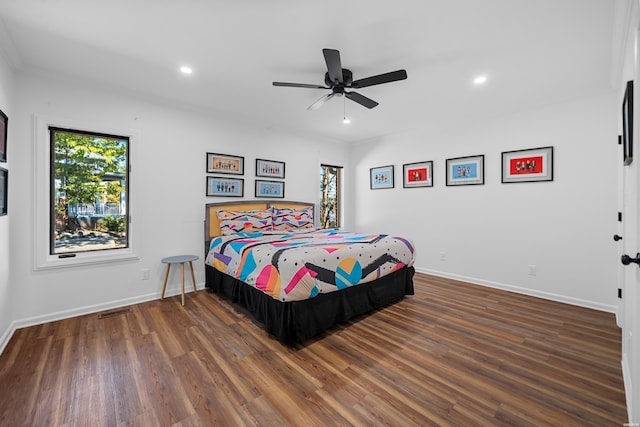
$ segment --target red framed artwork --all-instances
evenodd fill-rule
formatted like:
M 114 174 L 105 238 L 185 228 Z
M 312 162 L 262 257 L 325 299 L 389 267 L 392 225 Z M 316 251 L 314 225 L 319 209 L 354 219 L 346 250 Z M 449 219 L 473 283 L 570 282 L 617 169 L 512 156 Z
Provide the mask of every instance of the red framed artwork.
M 420 162 L 405 164 L 403 166 L 403 187 L 408 188 L 429 187 L 433 186 L 433 161 L 426 161 L 424 162 Z
M 543 147 L 539 148 L 502 152 L 502 183 L 528 182 L 553 181 L 553 147 Z

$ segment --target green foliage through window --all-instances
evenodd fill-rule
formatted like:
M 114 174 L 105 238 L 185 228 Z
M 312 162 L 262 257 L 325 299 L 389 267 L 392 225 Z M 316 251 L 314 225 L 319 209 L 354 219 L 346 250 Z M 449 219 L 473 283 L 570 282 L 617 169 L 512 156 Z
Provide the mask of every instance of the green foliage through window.
M 323 228 L 340 228 L 340 194 L 341 190 L 340 185 L 340 178 L 342 167 L 338 166 L 321 165 L 320 170 L 320 190 L 321 194 L 320 215 L 319 225 Z
M 128 247 L 127 225 L 128 163 L 129 138 L 125 137 L 50 127 L 51 155 L 51 197 L 52 203 L 51 254 L 120 248 Z

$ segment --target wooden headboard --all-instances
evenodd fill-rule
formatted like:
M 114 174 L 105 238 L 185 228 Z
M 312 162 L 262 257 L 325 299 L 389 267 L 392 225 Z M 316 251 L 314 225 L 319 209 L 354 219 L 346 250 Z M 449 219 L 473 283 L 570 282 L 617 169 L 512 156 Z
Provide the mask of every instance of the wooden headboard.
M 276 200 L 243 200 L 245 201 L 230 202 L 210 203 L 205 205 L 205 256 L 208 251 L 210 242 L 215 237 L 220 236 L 221 233 L 217 214 L 218 210 L 246 211 L 267 209 L 272 207 L 281 208 L 289 208 L 298 209 L 310 207 L 314 210 L 314 222 L 315 220 L 315 207 L 314 203 L 293 201 Z

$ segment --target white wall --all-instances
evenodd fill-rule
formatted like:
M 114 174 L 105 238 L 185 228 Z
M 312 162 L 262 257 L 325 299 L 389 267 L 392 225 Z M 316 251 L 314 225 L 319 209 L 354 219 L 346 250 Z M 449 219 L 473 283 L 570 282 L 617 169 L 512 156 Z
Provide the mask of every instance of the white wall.
M 12 194 L 11 243 L 12 258 L 10 274 L 12 286 L 14 327 L 159 297 L 161 291 L 164 269 L 160 262 L 163 257 L 185 253 L 203 255 L 204 248 L 203 225 L 205 203 L 239 199 L 205 197 L 205 177 L 206 151 L 245 156 L 245 198 L 254 198 L 255 158 L 262 158 L 286 162 L 285 193 L 286 199 L 316 202 L 319 195 L 319 165 L 323 162 L 346 165 L 348 153 L 344 147 L 334 142 L 291 134 L 237 121 L 223 116 L 208 115 L 170 107 L 125 95 L 35 74 L 22 74 L 16 78 L 18 98 L 13 114 L 12 177 L 16 191 Z M 133 225 L 138 233 L 135 247 L 140 259 L 136 261 L 39 271 L 34 271 L 33 199 L 32 192 L 33 177 L 32 118 L 34 114 L 44 117 L 85 123 L 108 128 L 133 130 L 140 135 L 137 147 L 132 147 L 131 202 L 133 206 Z M 204 268 L 201 261 L 196 265 L 196 280 L 201 286 L 204 281 Z M 143 268 L 151 269 L 150 280 L 141 280 Z M 171 279 L 176 292 L 179 279 L 178 274 Z M 8 231 L 5 221 L 0 223 L 0 230 Z
M 2 343 L 7 337 L 6 332 L 12 320 L 10 307 L 12 303 L 10 282 L 9 278 L 10 264 L 12 260 L 12 255 L 10 249 L 10 244 L 9 223 L 13 213 L 12 197 L 15 193 L 15 185 L 13 181 L 12 169 L 9 167 L 12 163 L 12 156 L 15 152 L 16 143 L 14 139 L 13 124 L 13 74 L 0 49 L 0 109 L 9 117 L 8 136 L 7 140 L 8 144 L 8 150 L 7 163 L 0 163 L 0 167 L 9 170 L 9 208 L 8 215 L 4 216 L 0 216 L 0 349 Z
M 205 153 L 209 151 L 245 156 L 245 197 L 253 198 L 254 166 L 256 157 L 286 161 L 286 199 L 316 201 L 318 190 L 318 165 L 323 162 L 346 166 L 345 229 L 394 233 L 412 237 L 418 249 L 416 269 L 610 311 L 616 310 L 616 278 L 617 250 L 611 238 L 616 231 L 616 167 L 620 148 L 615 145 L 618 105 L 614 94 L 527 112 L 469 128 L 461 128 L 437 134 L 419 133 L 392 136 L 359 144 L 350 149 L 341 144 L 245 123 L 222 116 L 207 115 L 84 85 L 33 74 L 12 76 L 0 67 L 0 103 L 9 101 L 11 178 L 11 215 L 0 219 L 0 257 L 9 250 L 7 234 L 11 235 L 10 268 L 0 263 L 0 337 L 16 327 L 159 297 L 163 270 L 160 258 L 179 253 L 203 254 L 203 204 L 230 199 L 205 197 Z M 132 154 L 132 201 L 136 208 L 133 219 L 139 233 L 136 243 L 137 261 L 34 272 L 32 114 L 117 129 L 132 129 L 140 135 L 139 145 Z M 500 155 L 502 151 L 554 145 L 555 181 L 546 183 L 500 184 Z M 485 186 L 445 187 L 445 158 L 485 154 Z M 435 160 L 434 188 L 402 189 L 402 163 Z M 396 189 L 369 191 L 369 168 L 389 164 L 396 165 Z M 204 275 L 202 263 L 196 263 L 196 280 L 202 285 Z M 537 277 L 527 275 L 529 264 L 537 265 Z M 151 270 L 150 280 L 140 279 L 143 267 Z M 16 102 L 11 104 L 8 88 L 12 88 Z M 178 276 L 172 277 L 173 288 L 176 292 Z M 446 252 L 446 261 L 440 261 L 440 252 Z
M 617 247 L 611 238 L 617 229 L 617 167 L 620 151 L 617 141 L 618 104 L 613 93 L 606 96 L 578 101 L 527 112 L 469 128 L 462 127 L 437 134 L 419 133 L 391 136 L 357 145 L 351 155 L 354 185 L 355 229 L 366 231 L 383 231 L 412 237 L 417 247 L 416 270 L 457 278 L 608 311 L 617 310 Z M 501 152 L 543 146 L 554 146 L 554 182 L 501 184 Z M 478 154 L 485 154 L 485 185 L 445 187 L 445 159 Z M 402 163 L 434 160 L 434 188 L 402 189 Z M 395 164 L 396 187 L 388 190 L 369 190 L 369 168 Z M 537 276 L 528 275 L 528 265 L 537 266 Z M 441 252 L 446 253 L 446 261 L 441 260 Z

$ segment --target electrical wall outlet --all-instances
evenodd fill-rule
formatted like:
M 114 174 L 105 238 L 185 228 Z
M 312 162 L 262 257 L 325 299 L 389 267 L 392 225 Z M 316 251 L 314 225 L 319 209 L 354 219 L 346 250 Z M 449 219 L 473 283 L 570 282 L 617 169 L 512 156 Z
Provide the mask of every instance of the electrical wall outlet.
M 445 252 L 440 252 L 440 261 L 446 261 L 446 257 L 447 257 Z
M 535 265 L 528 265 L 528 275 L 532 276 L 536 276 L 537 272 L 537 266 Z
M 141 270 L 141 279 L 144 280 L 149 280 L 150 278 L 150 270 L 146 268 L 145 268 Z

